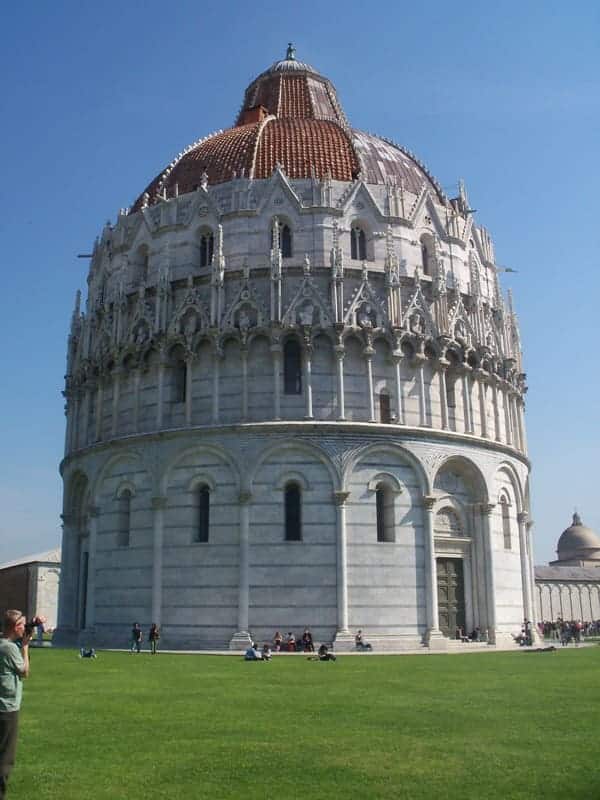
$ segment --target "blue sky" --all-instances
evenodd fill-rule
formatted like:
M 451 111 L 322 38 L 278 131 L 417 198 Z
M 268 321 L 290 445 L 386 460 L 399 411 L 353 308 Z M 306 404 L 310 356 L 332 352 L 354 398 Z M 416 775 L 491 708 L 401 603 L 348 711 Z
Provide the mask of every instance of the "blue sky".
M 400 3 L 273 3 L 127 2 L 77 2 L 3 4 L 0 14 L 4 42 L 0 54 L 0 143 L 3 155 L 0 200 L 1 315 L 2 355 L 0 495 L 0 562 L 58 545 L 61 489 L 58 471 L 64 440 L 63 383 L 67 331 L 76 288 L 85 289 L 87 263 L 75 254 L 89 251 L 106 220 L 112 220 L 187 143 L 232 124 L 249 80 L 284 54 L 288 40 L 295 42 L 298 56 L 332 79 L 352 125 L 392 138 L 415 152 L 450 193 L 462 176 L 478 223 L 490 228 L 499 262 L 519 271 L 502 277 L 504 288 L 512 287 L 520 319 L 528 378 L 527 425 L 531 460 L 537 564 L 551 560 L 557 539 L 577 506 L 585 522 L 600 532 L 598 481 L 600 386 L 597 351 L 600 249 L 596 243 L 600 136 L 600 7 L 597 3 L 501 2 L 497 4 L 429 2 L 421 11 Z

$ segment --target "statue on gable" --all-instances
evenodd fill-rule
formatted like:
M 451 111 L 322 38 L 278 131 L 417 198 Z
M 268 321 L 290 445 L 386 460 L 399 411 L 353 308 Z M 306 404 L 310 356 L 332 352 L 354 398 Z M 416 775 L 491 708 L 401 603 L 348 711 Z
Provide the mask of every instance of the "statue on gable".
M 374 327 L 373 322 L 373 312 L 372 307 L 370 303 L 365 303 L 360 307 L 359 312 L 357 316 L 357 320 L 360 327 L 364 329 L 370 329 Z
M 424 321 L 422 316 L 419 312 L 415 311 L 410 317 L 410 328 L 411 332 L 421 335 L 425 334 L 425 328 Z
M 314 307 L 312 303 L 307 303 L 299 310 L 298 315 L 301 326 L 312 326 L 313 323 Z

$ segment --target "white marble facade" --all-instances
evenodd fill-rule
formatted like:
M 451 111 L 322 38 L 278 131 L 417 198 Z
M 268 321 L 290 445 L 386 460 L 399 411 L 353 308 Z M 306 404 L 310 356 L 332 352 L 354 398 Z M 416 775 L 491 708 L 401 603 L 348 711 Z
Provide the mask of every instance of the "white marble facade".
M 464 627 L 487 629 L 490 641 L 509 634 L 534 612 L 524 407 L 525 384 L 516 314 L 501 294 L 490 234 L 475 223 L 463 188 L 451 201 L 425 183 L 415 192 L 391 183 L 289 177 L 283 164 L 265 179 L 238 176 L 182 194 L 165 192 L 106 226 L 93 249 L 85 314 L 77 300 L 69 340 L 66 388 L 66 453 L 61 468 L 65 486 L 62 578 L 57 640 L 121 643 L 132 621 L 161 624 L 165 647 L 224 646 L 310 626 L 318 639 L 348 643 L 348 632 L 360 627 L 381 647 L 445 646 L 438 611 L 440 560 L 460 562 L 463 578 L 460 601 Z M 355 230 L 362 231 L 364 251 L 351 247 Z M 286 503 L 297 504 L 287 519 Z

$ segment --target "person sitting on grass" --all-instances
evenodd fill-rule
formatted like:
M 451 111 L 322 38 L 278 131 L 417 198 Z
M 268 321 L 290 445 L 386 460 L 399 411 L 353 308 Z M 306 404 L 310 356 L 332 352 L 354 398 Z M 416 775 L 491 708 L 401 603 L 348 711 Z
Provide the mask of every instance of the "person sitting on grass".
M 269 643 L 265 642 L 263 646 L 262 653 L 262 660 L 265 661 L 270 661 L 272 657 L 272 652 Z
M 357 650 L 365 650 L 372 651 L 372 645 L 368 643 L 364 642 L 362 635 L 362 630 L 359 629 L 355 637 L 355 645 Z
M 276 631 L 273 641 L 275 651 L 278 652 L 280 651 L 282 647 L 283 637 L 280 631 Z
M 97 658 L 97 656 L 94 648 L 90 648 L 80 647 L 80 658 L 89 658 L 93 659 Z
M 244 661 L 254 661 L 263 660 L 261 653 L 257 650 L 254 642 L 252 642 L 245 652 Z
M 319 648 L 318 653 L 318 661 L 336 661 L 336 656 L 332 653 L 329 652 L 327 645 L 323 643 Z

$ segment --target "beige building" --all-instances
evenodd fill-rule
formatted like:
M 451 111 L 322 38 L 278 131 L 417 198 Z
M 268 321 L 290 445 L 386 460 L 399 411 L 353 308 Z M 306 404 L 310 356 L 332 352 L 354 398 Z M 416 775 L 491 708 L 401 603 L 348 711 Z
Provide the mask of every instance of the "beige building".
M 490 642 L 506 640 L 534 613 L 527 447 L 524 416 L 525 380 L 517 319 L 511 301 L 501 291 L 491 234 L 476 219 L 462 181 L 450 197 L 413 153 L 389 139 L 352 128 L 332 82 L 296 56 L 291 46 L 284 59 L 271 65 L 246 88 L 238 117 L 231 128 L 197 140 L 179 153 L 97 239 L 90 262 L 85 309 L 77 299 L 68 343 L 66 452 L 61 468 L 64 483 L 63 544 L 59 642 L 119 643 L 133 622 L 161 624 L 165 646 L 187 648 L 238 646 L 310 625 L 316 638 L 350 648 L 357 627 L 379 648 L 446 647 L 458 627 L 486 630 Z M 202 102 L 219 87 L 208 82 Z
M 28 556 L 0 565 L 0 614 L 10 608 L 20 609 L 30 619 L 36 615 L 44 616 L 47 620 L 46 627 L 52 630 L 56 627 L 61 556 L 60 547 L 47 552 Z
M 600 619 L 600 536 L 590 528 L 583 524 L 579 514 L 574 513 L 572 524 L 560 535 L 557 547 L 557 559 L 546 566 L 535 566 L 536 599 L 539 613 L 538 618 L 543 621 L 553 621 L 557 619 L 591 621 Z

